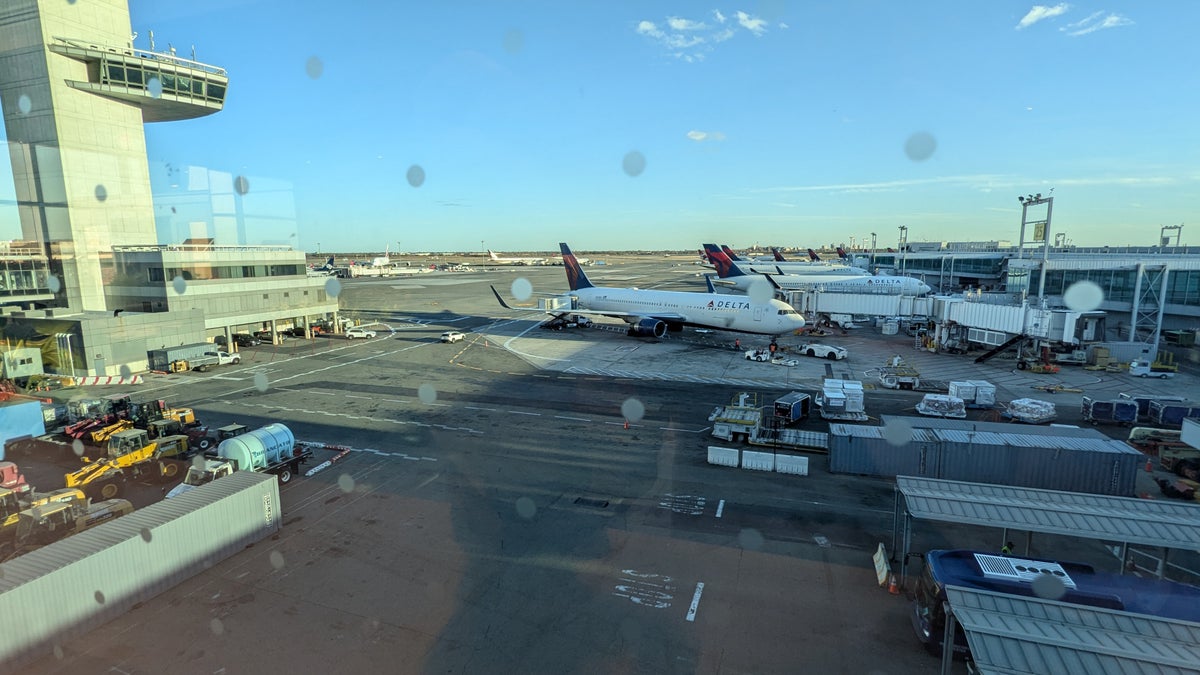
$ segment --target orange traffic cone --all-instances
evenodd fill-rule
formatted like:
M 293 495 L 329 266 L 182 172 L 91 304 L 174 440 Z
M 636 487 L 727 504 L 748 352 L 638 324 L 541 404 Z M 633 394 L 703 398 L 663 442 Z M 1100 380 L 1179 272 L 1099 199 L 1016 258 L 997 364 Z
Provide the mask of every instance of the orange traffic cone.
M 1146 464 L 1145 467 L 1145 471 L 1149 473 L 1153 472 L 1152 458 L 1147 458 Z
M 893 573 L 889 575 L 888 592 L 893 595 L 899 595 L 900 593 L 897 580 L 895 574 Z
M 629 424 L 628 420 L 625 420 L 624 423 L 624 429 L 629 429 Z

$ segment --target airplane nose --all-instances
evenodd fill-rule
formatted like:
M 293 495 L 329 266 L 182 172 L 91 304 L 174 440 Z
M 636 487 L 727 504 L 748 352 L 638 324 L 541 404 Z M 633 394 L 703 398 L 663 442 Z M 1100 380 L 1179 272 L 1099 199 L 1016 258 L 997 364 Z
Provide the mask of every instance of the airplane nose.
M 920 294 L 922 295 L 927 294 L 932 291 L 931 287 L 927 284 L 922 283 L 919 288 L 920 288 Z

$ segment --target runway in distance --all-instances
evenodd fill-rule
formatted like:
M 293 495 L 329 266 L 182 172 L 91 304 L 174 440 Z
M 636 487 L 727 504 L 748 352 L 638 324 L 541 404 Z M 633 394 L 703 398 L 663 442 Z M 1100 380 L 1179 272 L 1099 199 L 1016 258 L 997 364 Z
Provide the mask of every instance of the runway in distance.
M 793 273 L 779 274 L 748 272 L 736 265 L 716 245 L 706 244 L 705 251 L 717 270 L 718 279 L 713 283 L 747 293 L 752 285 L 766 279 L 777 290 L 821 290 L 833 292 L 864 293 L 887 292 L 908 295 L 923 295 L 930 292 L 931 287 L 916 278 L 904 276 L 870 276 L 843 274 L 797 274 Z
M 548 259 L 539 257 L 500 257 L 496 253 L 489 249 L 488 254 L 489 257 L 488 262 L 495 264 L 530 265 L 543 265 L 547 263 Z
M 662 337 L 668 330 L 679 331 L 684 326 L 708 328 L 744 333 L 776 336 L 793 332 L 805 326 L 804 318 L 790 306 L 777 299 L 757 302 L 748 297 L 725 294 L 604 287 L 592 284 L 566 243 L 559 243 L 570 290 L 567 298 L 573 301 L 573 308 L 553 310 L 511 307 L 503 299 L 493 285 L 492 290 L 500 304 L 507 309 L 539 312 L 560 317 L 571 315 L 596 315 L 617 318 L 627 323 L 629 335 L 641 337 Z

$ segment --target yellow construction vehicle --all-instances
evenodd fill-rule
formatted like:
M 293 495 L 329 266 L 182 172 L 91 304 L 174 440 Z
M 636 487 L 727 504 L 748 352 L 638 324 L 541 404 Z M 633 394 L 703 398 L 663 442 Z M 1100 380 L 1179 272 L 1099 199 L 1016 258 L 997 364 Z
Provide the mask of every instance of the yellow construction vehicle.
M 170 419 L 178 421 L 180 425 L 184 426 L 196 424 L 196 420 L 194 410 L 190 408 L 171 408 L 163 411 L 164 419 Z
M 99 446 L 104 444 L 112 435 L 118 432 L 131 429 L 135 426 L 132 421 L 125 419 L 120 419 L 113 423 L 96 430 L 88 432 L 87 436 L 93 445 Z
M 93 461 L 86 457 L 82 458 L 87 464 L 79 470 L 65 474 L 65 485 L 70 488 L 82 488 L 103 499 L 113 499 L 120 495 L 127 480 L 147 475 L 168 480 L 178 475 L 180 471 L 180 464 L 177 460 L 190 459 L 191 453 L 187 436 L 179 435 L 166 436 L 150 441 L 145 430 L 131 429 L 113 434 L 109 440 L 107 456 Z
M 29 508 L 18 513 L 15 527 L 7 528 L 0 534 L 0 562 L 29 551 L 52 543 L 70 535 L 89 529 L 114 518 L 131 513 L 134 509 L 131 503 L 122 499 L 113 499 L 90 504 L 86 501 L 53 502 Z

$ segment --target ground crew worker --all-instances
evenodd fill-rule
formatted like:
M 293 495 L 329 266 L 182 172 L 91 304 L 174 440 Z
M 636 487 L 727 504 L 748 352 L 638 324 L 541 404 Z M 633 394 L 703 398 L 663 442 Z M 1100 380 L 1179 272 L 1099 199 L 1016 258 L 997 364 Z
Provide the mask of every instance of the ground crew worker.
M 1014 548 L 1013 542 L 1010 541 L 1005 543 L 1005 544 L 1001 549 L 1001 555 L 1011 555 L 1013 552 L 1013 546 Z
M 740 350 L 740 338 L 735 338 L 735 350 Z

